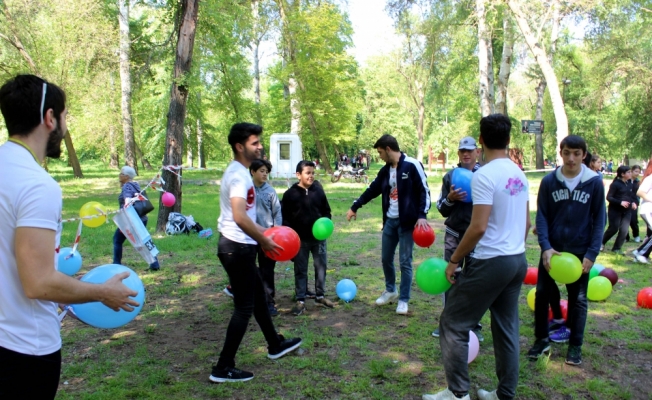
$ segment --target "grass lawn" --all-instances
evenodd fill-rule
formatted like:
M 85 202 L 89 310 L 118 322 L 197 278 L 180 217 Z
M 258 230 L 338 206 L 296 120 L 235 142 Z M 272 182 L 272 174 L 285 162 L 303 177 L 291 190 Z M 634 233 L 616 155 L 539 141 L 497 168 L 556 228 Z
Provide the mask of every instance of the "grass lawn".
M 308 299 L 306 313 L 298 318 L 290 314 L 294 284 L 292 263 L 276 264 L 277 301 L 281 314 L 273 320 L 284 335 L 304 338 L 300 350 L 276 361 L 267 360 L 265 340 L 253 319 L 238 353 L 237 367 L 254 372 L 255 380 L 236 384 L 210 384 L 207 378 L 218 357 L 233 308 L 231 299 L 221 292 L 229 281 L 216 256 L 217 236 L 203 240 L 194 235 L 172 237 L 153 233 L 154 220 L 148 226 L 160 251 L 161 272 L 148 272 L 147 265 L 127 243 L 123 263 L 138 272 L 147 289 L 146 303 L 137 319 L 119 329 L 106 330 L 93 328 L 71 318 L 65 318 L 62 326 L 63 348 L 63 367 L 58 399 L 418 399 L 425 393 L 432 393 L 446 387 L 439 342 L 431 336 L 442 310 L 442 297 L 423 294 L 414 282 L 409 316 L 395 315 L 395 305 L 377 308 L 373 303 L 385 286 L 380 262 L 381 210 L 380 197 L 361 209 L 355 222 L 348 223 L 344 216 L 352 201 L 364 191 L 364 185 L 343 180 L 334 184 L 325 176 L 322 180 L 333 211 L 335 230 L 328 243 L 327 296 L 336 301 L 335 286 L 340 279 L 350 278 L 358 285 L 358 296 L 349 304 L 339 301 L 334 309 L 318 308 Z M 598 262 L 617 271 L 621 279 L 606 302 L 590 302 L 581 367 L 571 367 L 564 363 L 567 346 L 554 344 L 550 356 L 533 363 L 524 356 L 533 341 L 533 314 L 525 302 L 530 286 L 523 287 L 520 302 L 521 360 L 518 399 L 650 399 L 652 363 L 652 311 L 637 308 L 636 295 L 642 287 L 652 286 L 650 266 L 634 263 L 631 258 L 607 252 L 600 255 Z M 49 171 L 60 182 L 64 195 L 64 218 L 74 218 L 84 203 L 96 200 L 115 210 L 119 191 L 117 172 L 98 165 L 84 165 L 85 179 L 74 179 L 63 163 L 51 162 Z M 184 173 L 183 212 L 216 232 L 220 171 L 188 171 Z M 113 222 L 94 228 L 84 228 L 79 250 L 85 261 L 80 275 L 94 267 L 112 262 Z M 497 386 L 489 313 L 482 319 L 484 337 L 478 358 L 469 365 L 473 399 L 478 388 L 492 390 Z M 428 218 L 438 237 L 432 249 L 414 248 L 414 267 L 429 257 L 443 257 L 443 219 L 434 206 L 441 184 L 441 175 L 434 173 L 428 179 L 434 202 Z M 535 237 L 530 235 L 527 244 L 528 263 L 537 265 L 540 252 Z M 61 247 L 73 245 L 77 223 L 64 224 Z M 530 194 L 534 200 L 542 174 L 530 174 Z M 141 183 L 152 178 L 156 172 L 143 171 Z M 279 181 L 278 194 L 284 193 L 283 183 Z M 627 243 L 624 250 L 631 251 L 635 244 Z M 372 166 L 372 177 L 380 166 Z M 149 215 L 156 219 L 157 209 Z

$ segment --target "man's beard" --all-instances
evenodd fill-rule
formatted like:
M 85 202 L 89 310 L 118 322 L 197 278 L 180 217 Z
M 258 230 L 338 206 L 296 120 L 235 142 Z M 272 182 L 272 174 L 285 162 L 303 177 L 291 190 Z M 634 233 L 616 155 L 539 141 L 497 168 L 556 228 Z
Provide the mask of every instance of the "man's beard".
M 61 143 L 63 139 L 64 135 L 59 124 L 57 124 L 57 128 L 55 130 L 51 131 L 48 140 L 46 150 L 46 156 L 52 158 L 58 159 L 61 155 Z
M 258 159 L 260 159 L 260 152 L 256 151 L 250 151 L 245 147 L 244 155 L 245 159 L 251 162 L 252 161 Z

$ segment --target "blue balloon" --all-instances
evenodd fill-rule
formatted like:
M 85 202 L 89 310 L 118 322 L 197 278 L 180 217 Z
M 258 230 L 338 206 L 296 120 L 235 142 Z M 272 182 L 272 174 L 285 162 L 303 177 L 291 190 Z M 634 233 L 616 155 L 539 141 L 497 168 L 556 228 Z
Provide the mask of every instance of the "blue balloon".
M 135 318 L 141 310 L 145 302 L 145 290 L 142 282 L 136 273 L 126 266 L 114 264 L 109 264 L 96 267 L 81 278 L 81 282 L 100 284 L 105 282 L 115 275 L 127 271 L 131 274 L 122 281 L 123 284 L 138 293 L 133 299 L 137 301 L 140 305 L 130 312 L 122 310 L 116 312 L 111 309 L 100 302 L 92 302 L 90 303 L 71 305 L 72 310 L 77 317 L 87 324 L 95 327 L 108 329 L 121 327 Z
M 455 186 L 454 190 L 455 189 L 460 189 L 467 194 L 466 198 L 461 201 L 468 203 L 472 203 L 471 180 L 472 180 L 473 172 L 465 168 L 460 168 L 453 169 L 451 184 Z
M 336 293 L 340 299 L 346 302 L 353 300 L 357 292 L 357 288 L 355 284 L 352 280 L 348 279 L 342 279 L 336 286 Z
M 76 250 L 72 253 L 72 248 L 68 247 L 60 249 L 58 257 L 58 271 L 63 273 L 69 276 L 73 276 L 75 274 L 81 269 L 82 263 L 82 258 L 79 252 Z M 72 254 L 71 258 L 69 256 Z

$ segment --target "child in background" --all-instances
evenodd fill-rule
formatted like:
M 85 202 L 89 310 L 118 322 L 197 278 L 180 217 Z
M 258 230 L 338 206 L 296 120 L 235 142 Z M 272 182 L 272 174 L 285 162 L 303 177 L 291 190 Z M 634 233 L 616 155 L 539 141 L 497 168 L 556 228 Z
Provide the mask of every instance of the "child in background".
M 294 259 L 295 285 L 296 304 L 292 311 L 294 315 L 301 315 L 305 310 L 305 300 L 307 296 L 309 256 L 312 252 L 315 272 L 315 289 L 316 295 L 315 302 L 329 308 L 334 306 L 333 302 L 325 298 L 325 281 L 327 265 L 327 259 L 326 240 L 318 240 L 313 236 L 312 228 L 316 220 L 322 217 L 331 218 L 331 209 L 321 184 L 314 181 L 314 174 L 315 166 L 313 162 L 304 160 L 299 162 L 296 168 L 296 175 L 299 181 L 287 190 L 283 195 L 281 212 L 283 220 L 283 225 L 288 226 L 296 231 L 301 240 L 301 246 L 298 254 Z
M 272 169 L 271 163 L 266 160 L 258 159 L 251 162 L 249 169 L 253 180 L 256 196 L 256 223 L 265 228 L 269 228 L 282 225 L 281 206 L 275 190 L 267 181 Z M 258 254 L 257 257 L 259 269 L 265 289 L 269 311 L 271 316 L 278 316 L 278 311 L 275 305 L 275 291 L 274 272 L 276 261 L 266 256 L 260 245 L 257 250 Z

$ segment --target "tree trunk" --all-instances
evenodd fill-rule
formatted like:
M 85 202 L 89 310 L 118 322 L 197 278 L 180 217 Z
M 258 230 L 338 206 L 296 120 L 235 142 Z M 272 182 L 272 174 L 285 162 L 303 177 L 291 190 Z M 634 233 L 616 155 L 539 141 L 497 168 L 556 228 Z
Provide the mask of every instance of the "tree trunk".
M 546 81 L 543 79 L 541 79 L 536 89 L 537 97 L 536 107 L 535 120 L 542 120 L 543 107 L 544 101 L 544 97 L 546 85 Z M 535 136 L 536 169 L 544 169 L 543 145 L 543 141 L 542 134 L 538 133 Z
M 492 55 L 491 45 L 491 39 L 488 30 L 486 20 L 485 0 L 476 0 L 476 12 L 478 20 L 478 51 L 479 73 L 479 91 L 481 115 L 484 117 L 493 113 L 493 88 L 491 84 L 493 80 L 493 71 L 492 64 L 489 57 Z
M 185 126 L 185 129 L 184 129 L 186 137 L 185 136 L 186 158 L 186 164 L 193 168 L 194 164 L 193 149 L 191 144 L 192 142 L 192 136 L 193 132 L 192 131 L 191 126 Z
M 423 88 L 420 88 L 419 95 L 418 120 L 417 127 L 418 143 L 417 156 L 417 160 L 422 163 L 423 159 L 424 136 L 425 106 L 424 93 Z
M 204 150 L 203 139 L 203 132 L 200 118 L 197 118 L 196 124 L 197 134 L 197 144 L 198 166 L 201 168 L 206 168 L 206 162 Z
M 254 35 L 253 50 L 253 68 L 254 90 L 254 95 L 256 119 L 256 124 L 263 126 L 261 107 L 260 84 L 259 49 L 262 38 L 260 30 L 260 21 L 259 8 L 260 0 L 252 0 L 251 4 L 253 19 L 253 31 Z
M 289 23 L 285 0 L 276 0 L 281 18 L 283 29 L 284 54 L 286 55 L 289 66 L 291 70 L 295 68 L 295 53 L 294 42 L 289 27 Z M 299 134 L 301 130 L 301 113 L 299 103 L 297 96 L 297 90 L 298 82 L 294 72 L 289 73 L 288 86 L 288 94 L 290 98 L 291 121 L 290 128 L 291 133 L 295 134 Z
M 0 5 L 3 5 L 2 12 L 10 26 L 10 29 L 13 35 L 13 39 L 0 33 L 0 38 L 6 41 L 16 49 L 27 63 L 29 65 L 31 72 L 35 75 L 40 75 L 39 71 L 35 63 L 23 45 L 18 35 L 16 25 L 7 5 L 5 1 L 0 1 Z
M 568 121 L 563 102 L 554 70 L 548 60 L 545 50 L 537 40 L 532 32 L 525 16 L 517 0 L 507 0 L 509 6 L 512 11 L 521 32 L 537 63 L 541 69 L 548 87 L 553 107 L 557 129 L 556 135 L 558 148 L 561 142 L 568 134 Z M 562 162 L 560 155 L 557 155 L 557 162 L 560 166 Z
M 129 0 L 118 0 L 119 14 L 118 13 L 120 35 L 119 52 L 120 75 L 121 81 L 121 103 L 125 153 L 125 164 L 132 167 L 138 172 L 138 167 L 136 159 L 135 142 L 132 117 L 131 102 L 132 91 L 131 86 L 130 63 L 130 42 L 129 19 Z
M 151 170 L 153 169 L 151 165 L 148 160 L 144 157 L 144 154 L 138 144 L 136 142 L 135 147 L 135 148 L 137 159 L 140 159 L 142 167 L 147 170 Z
M 109 129 L 109 145 L 110 149 L 109 160 L 109 168 L 119 168 L 119 154 L 117 150 L 117 138 L 115 122 L 116 122 L 115 118 L 117 114 L 116 106 L 114 101 L 110 100 L 110 105 L 111 115 Z M 110 76 L 111 93 L 113 93 L 115 89 L 115 79 L 113 73 L 111 73 Z
M 321 164 L 326 170 L 328 174 L 332 174 L 333 172 L 329 159 L 328 154 L 326 147 L 320 139 L 317 125 L 314 116 L 309 110 L 307 114 L 308 119 L 310 128 L 312 132 L 315 142 L 320 158 Z
M 64 136 L 64 140 L 66 148 L 68 154 L 68 158 L 70 165 L 73 169 L 74 177 L 79 178 L 83 178 L 83 175 L 79 161 L 71 138 L 69 130 L 67 130 Z
M 166 134 L 166 147 L 163 162 L 164 166 L 175 165 L 181 165 L 183 153 L 184 127 L 188 93 L 188 88 L 185 83 L 187 76 L 190 72 L 198 14 L 199 0 L 182 0 L 181 15 L 178 33 L 178 38 L 174 68 L 174 77 L 173 81 Z M 160 199 L 157 226 L 158 233 L 164 231 L 168 216 L 170 211 L 181 212 L 182 195 L 181 184 L 181 178 L 182 170 L 176 171 L 179 175 L 164 169 L 162 177 L 165 182 L 163 189 L 175 195 L 176 201 L 172 209 L 164 206 Z
M 514 43 L 514 37 L 512 24 L 508 13 L 505 13 L 503 20 L 503 47 L 502 56 L 498 78 L 498 82 L 495 101 L 495 112 L 508 116 L 507 106 L 506 104 L 509 79 L 511 72 L 511 66 Z

